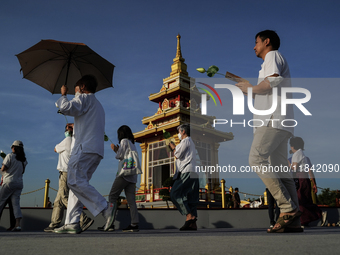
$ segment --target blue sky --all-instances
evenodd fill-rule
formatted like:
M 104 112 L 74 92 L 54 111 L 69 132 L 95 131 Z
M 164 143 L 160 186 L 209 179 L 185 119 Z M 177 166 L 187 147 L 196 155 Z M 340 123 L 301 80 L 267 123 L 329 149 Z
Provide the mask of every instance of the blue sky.
M 340 91 L 339 80 L 326 78 L 339 78 L 340 35 L 339 30 L 340 19 L 338 13 L 340 5 L 339 1 L 314 1 L 310 2 L 300 1 L 177 1 L 92 1 L 14 1 L 1 2 L 0 9 L 1 58 L 0 63 L 0 108 L 1 124 L 0 149 L 8 153 L 12 142 L 17 139 L 23 140 L 29 164 L 24 179 L 24 193 L 43 187 L 45 180 L 49 178 L 54 189 L 58 187 L 57 154 L 52 150 L 63 138 L 65 119 L 56 113 L 54 102 L 59 98 L 31 82 L 22 78 L 19 63 L 15 55 L 44 39 L 50 39 L 84 43 L 116 66 L 114 74 L 114 87 L 98 92 L 97 96 L 106 111 L 106 134 L 116 143 L 116 129 L 125 123 L 135 132 L 146 128 L 141 122 L 142 117 L 153 115 L 157 109 L 157 105 L 147 100 L 149 95 L 159 91 L 162 85 L 162 79 L 169 76 L 176 51 L 176 35 L 181 34 L 182 52 L 190 77 L 206 78 L 195 69 L 215 65 L 223 71 L 229 71 L 243 77 L 256 78 L 263 60 L 256 58 L 253 50 L 256 32 L 267 29 L 275 29 L 281 38 L 281 51 L 288 61 L 293 78 L 318 78 L 320 82 L 305 86 L 312 92 L 312 99 L 306 106 L 314 115 L 308 119 L 301 116 L 302 123 L 296 130 L 296 135 L 305 138 L 306 152 L 313 162 L 339 164 L 339 101 L 336 97 Z M 240 164 L 247 161 L 252 132 L 251 128 L 242 131 L 226 130 L 234 132 L 235 140 L 228 142 L 221 152 L 226 160 Z M 108 194 L 115 175 L 117 163 L 108 143 L 105 143 L 105 156 L 91 182 L 103 195 Z M 264 186 L 258 178 L 238 179 L 223 176 L 227 186 L 238 186 L 241 191 L 254 194 L 263 194 Z M 21 206 L 43 205 L 43 191 L 21 197 Z M 339 189 L 338 178 L 317 178 L 318 186 Z M 55 198 L 55 192 L 51 190 L 51 200 Z

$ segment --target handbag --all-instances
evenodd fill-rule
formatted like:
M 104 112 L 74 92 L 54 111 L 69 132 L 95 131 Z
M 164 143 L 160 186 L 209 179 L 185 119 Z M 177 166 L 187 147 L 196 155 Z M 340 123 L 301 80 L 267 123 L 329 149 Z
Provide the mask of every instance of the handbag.
M 135 151 L 131 150 L 130 143 L 130 141 L 128 141 L 128 148 L 125 153 L 124 158 L 124 159 L 119 161 L 117 176 L 126 176 L 138 174 L 142 174 L 141 167 L 137 151 Z

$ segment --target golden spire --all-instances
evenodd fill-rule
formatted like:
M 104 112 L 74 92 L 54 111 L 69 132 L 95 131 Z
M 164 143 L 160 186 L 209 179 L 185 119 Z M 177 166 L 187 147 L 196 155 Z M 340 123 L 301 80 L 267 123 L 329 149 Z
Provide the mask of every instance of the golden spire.
M 180 73 L 187 76 L 188 74 L 187 70 L 187 66 L 184 62 L 185 60 L 182 56 L 181 50 L 180 41 L 181 36 L 178 33 L 177 38 L 177 47 L 176 56 L 173 60 L 174 62 L 171 67 L 172 71 L 171 70 L 170 76 L 172 76 Z
M 177 38 L 177 47 L 176 58 L 180 58 L 183 62 L 185 61 L 182 57 L 180 42 L 180 39 L 181 37 L 178 33 Z

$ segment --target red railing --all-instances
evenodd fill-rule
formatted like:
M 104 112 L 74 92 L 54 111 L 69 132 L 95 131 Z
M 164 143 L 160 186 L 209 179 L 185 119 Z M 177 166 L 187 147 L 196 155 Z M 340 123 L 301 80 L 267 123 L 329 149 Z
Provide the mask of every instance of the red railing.
M 136 202 L 143 202 L 158 201 L 162 201 L 163 197 L 163 196 L 159 194 L 160 192 L 160 190 L 168 189 L 169 190 L 171 188 L 165 187 L 163 188 L 159 188 L 146 190 L 146 192 L 144 193 L 136 193 Z

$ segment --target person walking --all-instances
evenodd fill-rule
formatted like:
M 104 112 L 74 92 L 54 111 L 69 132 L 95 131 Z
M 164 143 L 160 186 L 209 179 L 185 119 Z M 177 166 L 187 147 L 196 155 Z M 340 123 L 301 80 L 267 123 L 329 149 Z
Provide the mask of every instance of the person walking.
M 13 208 L 11 200 L 10 196 L 5 203 L 4 207 L 2 211 L 0 211 L 0 220 L 4 209 L 6 205 L 7 204 L 9 208 L 10 222 L 10 227 L 5 230 L 7 231 L 11 231 L 15 228 L 16 220 L 14 214 Z M 1 152 L 1 156 L 4 160 L 6 156 L 6 155 L 2 150 Z M 0 186 L 2 186 L 3 182 L 3 176 L 1 176 Z
M 255 35 L 255 45 L 254 49 L 256 56 L 264 60 L 259 73 L 258 84 L 254 86 L 247 82 L 242 82 L 235 84 L 244 94 L 248 94 L 248 88 L 252 88 L 252 95 L 254 99 L 254 108 L 258 111 L 264 111 L 271 108 L 274 98 L 273 94 L 277 94 L 277 106 L 274 112 L 266 115 L 254 114 L 254 119 L 261 121 L 262 125 L 254 128 L 254 134 L 249 156 L 249 163 L 252 168 L 259 170 L 256 172 L 275 199 L 280 210 L 280 216 L 274 227 L 267 230 L 268 233 L 283 232 L 303 232 L 298 218 L 302 215 L 299 209 L 298 198 L 293 179 L 288 171 L 273 172 L 275 171 L 269 171 L 269 166 L 288 169 L 287 154 L 288 139 L 293 135 L 294 127 L 293 122 L 288 120 L 294 119 L 293 109 L 291 104 L 286 104 L 286 115 L 281 114 L 281 88 L 291 87 L 289 67 L 286 60 L 278 50 L 280 46 L 280 39 L 276 32 L 271 30 L 264 30 Z
M 117 211 L 117 201 L 123 189 L 124 190 L 130 209 L 131 223 L 129 226 L 123 229 L 123 232 L 139 232 L 139 220 L 137 207 L 135 199 L 135 194 L 137 179 L 137 174 L 132 175 L 125 176 L 121 175 L 117 176 L 112 186 L 111 190 L 109 194 L 109 202 L 114 204 L 114 210 Z M 135 144 L 135 140 L 132 132 L 129 126 L 123 125 L 117 131 L 118 139 L 120 146 L 111 144 L 112 151 L 116 152 L 116 159 L 120 160 L 124 160 L 124 156 L 128 150 L 137 151 Z M 114 226 L 111 225 L 111 229 L 114 230 Z M 117 214 L 114 212 L 114 216 Z M 120 171 L 120 169 L 117 170 Z
M 175 180 L 170 193 L 171 200 L 182 215 L 186 215 L 186 220 L 184 225 L 179 229 L 182 231 L 193 230 L 197 230 L 196 220 L 197 222 L 197 207 L 199 200 L 199 181 L 198 176 L 195 172 L 196 161 L 195 152 L 195 146 L 190 136 L 190 125 L 180 125 L 177 129 L 180 142 L 176 147 L 173 143 L 168 144 L 173 151 L 176 161 L 176 172 L 173 179 Z
M 11 147 L 12 153 L 8 154 L 3 161 L 1 171 L 3 178 L 3 182 L 2 187 L 0 191 L 0 211 L 2 212 L 7 201 L 10 197 L 13 207 L 14 214 L 16 221 L 15 225 L 12 231 L 21 231 L 20 222 L 21 224 L 22 215 L 20 205 L 20 198 L 23 187 L 23 176 L 27 163 L 26 156 L 24 150 L 24 146 L 22 141 L 17 140 L 13 142 Z
M 103 196 L 89 183 L 100 162 L 104 155 L 104 141 L 105 113 L 101 103 L 96 99 L 95 94 L 97 86 L 97 81 L 95 77 L 91 75 L 84 75 L 76 84 L 80 89 L 80 95 L 75 97 L 69 101 L 66 96 L 68 91 L 66 86 L 61 86 L 61 97 L 56 103 L 59 108 L 61 113 L 74 117 L 74 146 L 72 150 L 68 165 L 68 184 L 69 190 L 68 205 L 66 214 L 65 225 L 54 230 L 55 233 L 64 234 L 62 233 L 76 234 L 81 232 L 80 221 L 80 216 L 84 206 L 92 213 L 95 218 L 101 212 L 106 222 L 104 229 L 106 232 L 111 225 L 113 220 L 113 204 L 107 202 Z
M 291 166 L 293 173 L 297 180 L 297 190 L 299 202 L 299 208 L 302 213 L 300 219 L 302 227 L 308 227 L 310 223 L 321 218 L 322 218 L 322 211 L 317 205 L 313 203 L 311 192 L 317 193 L 317 187 L 315 177 L 311 168 L 311 164 L 309 158 L 305 156 L 304 151 L 304 140 L 300 137 L 291 137 L 290 142 L 291 151 L 294 153 L 291 159 Z M 312 181 L 313 191 L 311 185 Z
M 57 169 L 59 172 L 59 186 L 57 194 L 55 199 L 51 218 L 51 222 L 48 227 L 43 230 L 46 232 L 54 232 L 54 229 L 58 228 L 63 219 L 64 213 L 64 209 L 67 208 L 68 201 L 69 189 L 67 185 L 67 174 L 68 164 L 72 148 L 73 129 L 71 125 L 66 125 L 65 130 L 65 138 L 60 143 L 55 146 L 54 151 L 59 154 L 58 161 Z M 94 220 L 89 218 L 83 211 L 80 216 L 80 222 L 81 230 L 84 231 L 90 227 L 93 224 Z
M 236 187 L 234 191 L 233 196 L 234 208 L 240 208 L 240 197 L 238 191 L 240 190 Z

